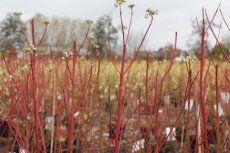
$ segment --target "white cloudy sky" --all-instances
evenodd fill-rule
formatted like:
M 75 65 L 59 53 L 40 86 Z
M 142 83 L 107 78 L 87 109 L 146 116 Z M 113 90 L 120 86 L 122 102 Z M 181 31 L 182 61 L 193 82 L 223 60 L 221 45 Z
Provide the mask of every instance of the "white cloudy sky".
M 132 3 L 136 4 L 134 14 L 133 30 L 136 34 L 142 34 L 149 21 L 144 18 L 146 8 L 152 7 L 159 9 L 159 15 L 155 17 L 153 25 L 149 34 L 147 43 L 146 48 L 158 49 L 160 47 L 170 43 L 174 43 L 174 34 L 177 30 L 178 34 L 178 47 L 186 49 L 188 40 L 191 33 L 191 20 L 197 18 L 195 17 L 201 18 L 202 7 L 206 8 L 210 16 L 214 13 L 220 2 L 221 4 L 221 9 L 225 16 L 226 20 L 230 21 L 230 0 L 127 0 L 128 4 Z M 102 15 L 107 14 L 112 15 L 114 22 L 114 24 L 118 26 L 119 22 L 119 15 L 118 11 L 114 6 L 114 0 L 0 0 L 0 21 L 4 18 L 6 13 L 17 11 L 23 12 L 23 19 L 26 20 L 33 16 L 36 13 L 41 13 L 49 17 L 56 16 L 68 17 L 85 20 L 86 19 L 91 19 L 95 20 Z M 124 5 L 124 11 L 125 19 L 128 23 L 129 13 Z M 230 35 L 230 32 L 227 32 L 226 28 L 223 28 L 222 33 L 225 33 L 221 36 Z M 220 15 L 217 15 L 217 19 L 216 22 L 219 23 L 218 18 L 221 19 Z

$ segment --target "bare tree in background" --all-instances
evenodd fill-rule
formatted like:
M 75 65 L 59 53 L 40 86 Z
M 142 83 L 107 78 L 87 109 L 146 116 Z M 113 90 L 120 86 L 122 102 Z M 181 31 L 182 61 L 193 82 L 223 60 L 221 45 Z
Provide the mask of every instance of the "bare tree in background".
M 230 35 L 226 36 L 224 36 L 222 40 L 223 45 L 227 48 L 229 52 L 227 53 L 230 54 Z
M 79 43 L 80 43 L 86 31 L 87 25 L 84 21 L 74 19 L 66 18 L 68 17 L 63 18 L 59 17 L 54 17 L 49 20 L 50 22 L 48 26 L 47 32 L 45 36 L 43 45 L 41 46 L 41 50 L 52 52 L 59 52 L 71 48 L 71 44 L 75 41 Z M 36 41 L 39 41 L 42 36 L 44 32 L 45 28 L 43 21 L 48 19 L 44 15 L 40 14 L 37 14 L 33 17 L 36 23 L 35 25 L 35 29 Z M 27 22 L 25 26 L 29 26 L 29 22 Z M 28 34 L 29 38 L 30 34 Z
M 187 44 L 191 51 L 193 51 L 198 58 L 200 55 L 201 39 L 201 30 L 200 28 L 202 24 L 202 21 L 192 20 L 191 22 L 192 30 L 193 28 L 191 35 L 189 39 L 188 44 Z M 208 40 L 209 35 L 207 31 L 205 41 L 209 47 L 210 43 Z M 212 23 L 212 27 L 215 28 L 219 28 L 219 25 L 218 25 L 214 23 Z M 205 21 L 205 27 L 209 26 L 208 25 L 207 21 L 206 23 Z M 207 51 L 205 51 L 205 52 L 207 56 Z

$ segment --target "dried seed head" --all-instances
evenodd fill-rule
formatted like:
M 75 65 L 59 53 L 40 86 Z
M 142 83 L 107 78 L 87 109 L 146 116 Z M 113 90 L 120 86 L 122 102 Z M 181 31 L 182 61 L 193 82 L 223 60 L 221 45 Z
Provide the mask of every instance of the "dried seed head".
M 197 61 L 198 61 L 198 60 L 195 54 L 193 53 L 195 52 L 189 52 L 189 55 L 183 58 L 183 61 L 189 63 L 193 63 Z
M 157 9 L 149 8 L 146 10 L 147 15 L 146 13 L 146 17 L 156 15 L 158 14 L 158 10 Z
M 88 19 L 87 21 L 86 19 L 86 23 L 89 25 L 90 25 L 94 23 L 92 20 Z
M 43 24 L 47 25 L 51 22 L 49 21 L 46 19 L 45 18 L 42 22 Z
M 31 43 L 29 44 L 27 44 L 24 49 L 24 52 L 27 53 L 32 53 L 37 51 L 37 48 Z
M 18 17 L 22 15 L 22 12 L 18 11 L 12 13 L 14 14 L 14 15 Z
M 130 4 L 128 7 L 132 10 L 133 9 L 135 5 L 134 4 Z
M 64 50 L 63 53 L 64 51 L 64 55 L 67 59 L 70 55 L 71 56 L 74 54 L 70 51 Z
M 125 0 L 116 0 L 114 6 L 117 7 L 121 5 L 127 1 Z

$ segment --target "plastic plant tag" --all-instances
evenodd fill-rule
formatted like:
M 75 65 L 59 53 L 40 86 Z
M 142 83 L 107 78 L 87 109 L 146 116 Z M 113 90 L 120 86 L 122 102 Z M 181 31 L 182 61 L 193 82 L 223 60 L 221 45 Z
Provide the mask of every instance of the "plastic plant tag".
M 74 117 L 77 117 L 79 114 L 79 112 L 76 112 L 74 115 Z
M 218 103 L 218 111 L 219 117 L 224 116 L 224 112 L 222 107 L 220 103 Z M 217 106 L 215 104 L 214 107 L 215 111 L 217 111 Z
M 46 125 L 45 123 L 45 129 L 50 130 L 52 129 L 52 124 L 54 121 L 54 117 L 52 116 L 46 116 L 45 121 Z
M 225 103 L 229 103 L 230 101 L 230 93 L 229 92 L 225 92 L 221 91 L 220 94 L 221 100 Z
M 190 104 L 188 100 L 186 100 L 185 105 L 185 110 L 191 110 L 193 106 L 194 102 L 191 98 L 190 100 Z
M 142 139 L 137 141 L 133 144 L 132 153 L 136 153 L 135 152 L 139 151 L 139 150 L 144 148 L 145 140 L 146 139 Z
M 176 134 L 176 130 L 175 127 L 166 127 L 166 133 L 167 141 L 175 141 L 176 139 L 175 138 Z

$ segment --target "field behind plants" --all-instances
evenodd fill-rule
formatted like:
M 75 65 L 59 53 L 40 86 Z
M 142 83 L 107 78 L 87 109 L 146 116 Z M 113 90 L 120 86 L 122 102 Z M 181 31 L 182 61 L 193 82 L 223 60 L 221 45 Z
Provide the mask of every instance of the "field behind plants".
M 36 21 L 31 18 L 29 36 L 25 41 L 26 45 L 19 59 L 15 54 L 14 49 L 1 53 L 0 62 L 0 152 L 13 152 L 60 153 L 64 152 L 95 153 L 123 152 L 164 153 L 185 153 L 189 152 L 200 153 L 228 153 L 230 149 L 230 72 L 229 57 L 212 27 L 212 23 L 217 14 L 209 18 L 207 12 L 203 9 L 202 25 L 198 25 L 200 34 L 200 53 L 197 58 L 191 51 L 180 60 L 176 60 L 177 44 L 177 33 L 175 33 L 175 42 L 170 51 L 170 60 L 156 60 L 149 51 L 140 50 L 153 23 L 153 19 L 158 12 L 154 9 L 146 9 L 149 22 L 140 43 L 132 57 L 127 57 L 127 44 L 132 23 L 133 5 L 130 5 L 131 17 L 127 31 L 125 31 L 122 15 L 122 6 L 125 1 L 117 0 L 116 3 L 121 15 L 122 54 L 117 59 L 110 50 L 105 40 L 104 51 L 99 51 L 96 42 L 90 36 L 92 21 L 87 19 L 88 28 L 80 42 L 73 42 L 69 51 L 50 55 L 40 51 L 45 41 L 46 29 L 49 25 L 48 21 L 44 22 L 44 31 L 41 35 L 40 40 L 36 40 Z M 223 58 L 218 60 L 214 58 L 212 52 L 208 47 L 206 37 L 208 31 L 214 36 L 217 45 Z M 145 54 L 139 60 L 138 55 L 141 51 Z M 19 18 L 21 14 L 16 11 L 15 15 Z
M 53 139 L 54 147 L 54 152 L 67 149 L 68 131 L 71 118 L 71 111 L 74 107 L 73 117 L 74 115 L 74 147 L 81 152 L 94 152 L 101 151 L 108 152 L 112 150 L 112 140 L 108 137 L 109 131 L 112 136 L 110 126 L 114 126 L 116 122 L 118 79 L 118 74 L 109 60 L 89 59 L 82 57 L 76 57 L 76 75 L 74 80 L 75 90 L 74 103 L 72 107 L 72 57 L 65 59 L 61 57 L 49 58 L 51 57 L 43 57 L 38 54 L 36 64 L 36 101 L 38 109 L 39 141 L 40 149 L 48 151 L 51 139 Z M 133 68 L 128 71 L 124 83 L 124 89 L 122 122 L 125 126 L 125 128 L 121 142 L 121 148 L 126 152 L 131 152 L 136 141 L 145 138 L 149 138 L 149 145 L 153 145 L 157 141 L 154 137 L 157 131 L 158 138 L 161 143 L 166 138 L 165 127 L 177 127 L 176 137 L 169 137 L 167 143 L 173 142 L 169 148 L 177 151 L 181 148 L 189 152 L 189 138 L 197 133 L 199 115 L 198 111 L 199 103 L 199 81 L 197 75 L 199 72 L 199 61 L 194 61 L 190 66 L 190 70 L 187 69 L 188 63 L 175 63 L 166 78 L 162 77 L 167 69 L 169 62 L 145 61 L 141 60 L 134 63 Z M 6 121 L 9 127 L 10 134 L 13 139 L 10 144 L 4 144 L 10 148 L 15 144 L 19 143 L 20 146 L 29 147 L 32 153 L 35 148 L 35 124 L 32 92 L 31 85 L 32 84 L 31 71 L 28 64 L 30 60 L 26 59 L 19 60 L 5 57 L 6 64 L 1 61 L 1 115 L 2 121 Z M 219 99 L 218 103 L 219 109 L 218 116 L 215 110 L 216 102 L 216 91 L 215 68 L 210 61 L 206 61 L 205 71 L 205 90 L 206 112 L 208 119 L 208 130 L 214 130 L 214 132 L 209 134 L 211 140 L 218 130 L 218 137 L 214 141 L 219 141 L 220 149 L 228 148 L 227 132 L 229 128 L 229 113 L 230 109 L 229 100 L 229 67 L 228 63 L 222 63 L 218 68 L 218 83 Z M 184 142 L 181 140 L 182 130 L 183 128 Z M 10 137 L 0 139 L 11 139 Z

